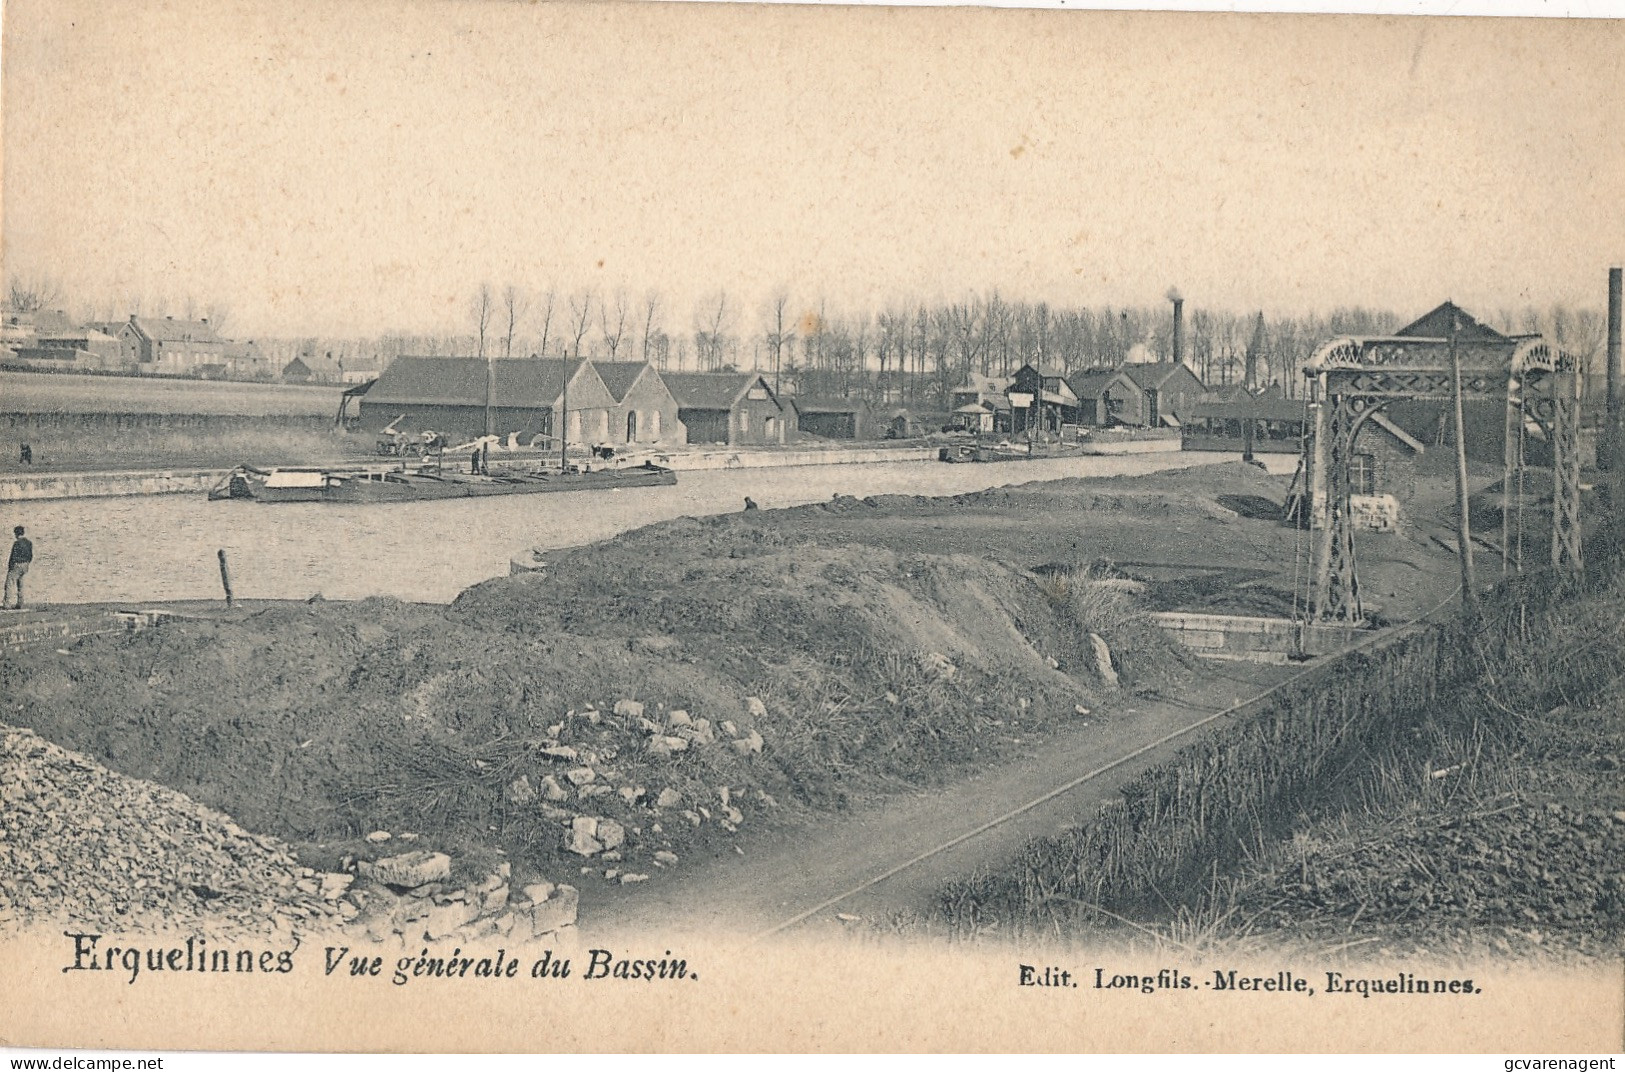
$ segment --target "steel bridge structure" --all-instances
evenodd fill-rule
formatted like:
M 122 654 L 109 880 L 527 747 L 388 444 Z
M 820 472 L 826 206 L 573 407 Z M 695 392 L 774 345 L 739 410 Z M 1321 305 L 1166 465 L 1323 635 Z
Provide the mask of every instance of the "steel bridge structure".
M 1505 400 L 1506 439 L 1502 504 L 1502 569 L 1522 570 L 1522 495 L 1527 429 L 1536 425 L 1552 447 L 1554 468 L 1550 563 L 1561 570 L 1581 567 L 1579 427 L 1579 376 L 1574 357 L 1541 337 L 1426 337 L 1398 335 L 1378 337 L 1338 337 L 1321 345 L 1303 368 L 1311 389 L 1312 431 L 1305 448 L 1311 508 L 1312 555 L 1310 617 L 1318 623 L 1354 624 L 1364 620 L 1355 560 L 1349 469 L 1361 425 L 1390 404 L 1402 400 L 1453 402 L 1455 370 L 1459 365 L 1462 400 Z

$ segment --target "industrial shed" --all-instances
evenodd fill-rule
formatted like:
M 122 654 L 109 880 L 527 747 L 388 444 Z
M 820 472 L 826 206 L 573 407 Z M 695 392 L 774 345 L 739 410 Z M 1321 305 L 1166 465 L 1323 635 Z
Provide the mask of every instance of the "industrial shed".
M 1178 427 L 1180 415 L 1206 392 L 1205 384 L 1186 366 L 1178 361 L 1123 365 L 1102 389 L 1109 423 L 1147 428 Z
M 609 422 L 612 441 L 627 444 L 682 443 L 685 437 L 678 403 L 664 378 L 653 366 L 645 362 L 612 362 L 592 361 L 593 366 L 617 404 Z
M 791 443 L 796 438 L 797 428 L 794 412 L 782 404 L 764 377 L 756 373 L 664 373 L 661 377 L 676 402 L 678 418 L 686 430 L 688 443 L 737 446 Z
M 409 435 L 432 429 L 455 444 L 487 433 L 488 403 L 490 432 L 504 437 L 515 433 L 526 444 L 537 435 L 554 435 L 554 414 L 562 408 L 568 381 L 569 437 L 573 443 L 612 442 L 610 425 L 619 405 L 590 362 L 532 358 L 488 361 L 477 357 L 403 357 L 395 358 L 360 401 L 362 429 L 375 432 L 398 420 L 397 428 Z
M 790 400 L 796 409 L 798 426 L 803 435 L 827 439 L 853 439 L 864 440 L 876 438 L 872 412 L 866 403 L 856 400 L 806 397 L 798 396 Z

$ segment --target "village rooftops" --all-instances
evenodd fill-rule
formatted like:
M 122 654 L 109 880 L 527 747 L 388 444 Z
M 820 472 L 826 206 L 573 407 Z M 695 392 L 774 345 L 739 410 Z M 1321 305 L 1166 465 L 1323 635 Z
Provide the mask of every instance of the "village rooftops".
M 1127 376 L 1143 389 L 1159 389 L 1172 377 L 1186 367 L 1181 362 L 1157 362 L 1155 363 L 1125 364 L 1118 370 Z
M 592 365 L 617 403 L 621 403 L 642 374 L 651 367 L 646 362 L 619 362 L 591 361 Z
M 186 342 L 217 343 L 222 341 L 213 326 L 206 320 L 178 320 L 171 318 L 141 317 L 132 315 L 130 323 L 136 331 L 155 342 Z
M 369 404 L 484 406 L 487 399 L 487 360 L 477 357 L 425 357 L 401 356 L 392 361 L 368 393 Z M 566 375 L 573 379 L 586 362 L 555 359 L 492 359 L 490 397 L 496 404 L 506 406 L 549 406 L 562 394 Z
M 682 373 L 661 373 L 661 378 L 681 409 L 727 410 L 732 408 L 739 398 L 763 378 L 756 372 Z
M 1099 398 L 1110 381 L 1117 376 L 1120 368 L 1114 367 L 1077 370 L 1067 378 L 1068 385 L 1079 400 L 1090 400 Z

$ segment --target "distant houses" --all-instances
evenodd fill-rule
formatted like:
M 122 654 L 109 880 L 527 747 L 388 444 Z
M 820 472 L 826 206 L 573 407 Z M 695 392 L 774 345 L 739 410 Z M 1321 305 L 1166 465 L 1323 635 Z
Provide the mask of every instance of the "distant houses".
M 254 341 L 242 342 L 224 339 L 207 319 L 182 319 L 134 315 L 123 321 L 90 321 L 78 323 L 59 310 L 42 310 L 25 314 L 7 314 L 0 328 L 0 360 L 14 367 L 50 371 L 247 380 L 268 380 L 276 377 L 269 358 Z M 307 379 L 319 380 L 324 378 L 311 372 Z M 293 369 L 295 383 L 299 381 L 299 368 Z
M 953 389 L 950 396 L 950 418 L 953 428 L 979 433 L 1011 432 L 1012 428 L 1012 409 L 1008 395 L 1011 379 L 971 373 L 961 385 Z
M 1028 429 L 1055 432 L 1065 424 L 1097 427 L 1178 428 L 1181 415 L 1206 394 L 1206 387 L 1189 367 L 1179 362 L 1152 362 L 1066 372 L 1027 363 L 1008 380 L 974 374 L 952 391 L 952 425 L 971 431 L 1020 433 Z
M 117 337 L 124 352 L 126 364 L 135 366 L 136 371 L 182 376 L 206 365 L 224 365 L 226 343 L 206 320 L 177 320 L 171 317 L 142 317 L 133 315 L 121 327 Z
M 1079 423 L 1080 411 L 1079 400 L 1067 381 L 1062 370 L 1025 364 L 1014 374 L 1008 394 L 1013 405 L 1021 411 L 1021 431 L 1029 427 L 1054 433 L 1065 423 Z

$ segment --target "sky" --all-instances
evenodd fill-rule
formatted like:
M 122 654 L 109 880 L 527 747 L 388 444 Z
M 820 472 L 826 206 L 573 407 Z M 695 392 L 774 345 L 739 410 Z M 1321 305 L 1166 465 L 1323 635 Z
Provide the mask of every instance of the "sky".
M 1603 302 L 1607 267 L 1625 262 L 1625 22 L 609 3 L 592 5 L 411 0 L 7 0 L 4 26 L 3 254 L 7 274 L 57 278 L 71 302 L 125 316 L 131 303 L 228 307 L 235 336 L 472 331 L 468 300 L 480 284 L 661 295 L 667 330 L 689 331 L 695 306 L 721 290 L 746 329 L 781 287 L 796 307 L 877 308 L 889 303 L 954 300 L 974 291 L 1068 305 L 1157 304 L 1172 285 L 1195 307 L 1290 314 L 1357 304 L 1419 314 L 1448 297 L 1471 310 Z

